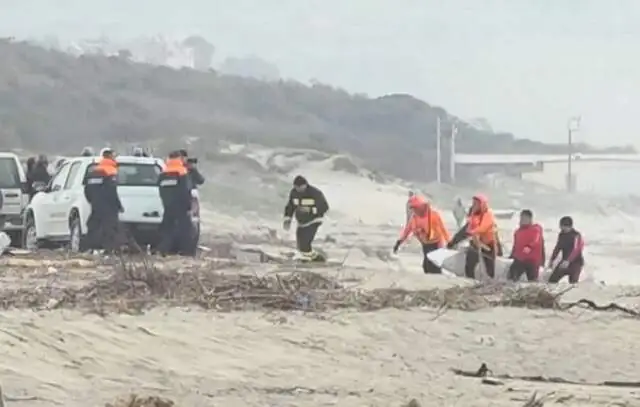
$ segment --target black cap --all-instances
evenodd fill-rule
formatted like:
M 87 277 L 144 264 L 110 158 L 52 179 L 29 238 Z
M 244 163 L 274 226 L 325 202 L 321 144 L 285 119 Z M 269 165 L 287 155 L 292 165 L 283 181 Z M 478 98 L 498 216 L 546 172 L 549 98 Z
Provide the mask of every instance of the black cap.
M 293 185 L 296 186 L 308 185 L 308 183 L 306 179 L 302 176 L 300 175 L 298 175 L 294 178 Z
M 573 219 L 569 216 L 564 216 L 560 219 L 559 223 L 561 227 L 573 227 Z

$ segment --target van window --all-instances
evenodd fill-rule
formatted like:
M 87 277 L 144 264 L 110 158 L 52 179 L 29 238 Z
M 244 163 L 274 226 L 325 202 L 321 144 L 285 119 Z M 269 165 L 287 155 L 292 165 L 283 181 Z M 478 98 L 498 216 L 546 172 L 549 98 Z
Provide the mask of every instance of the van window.
M 0 188 L 21 188 L 21 183 L 20 176 L 18 166 L 15 159 L 11 157 L 6 157 L 4 158 L 0 158 Z
M 117 181 L 119 186 L 157 186 L 158 178 L 162 170 L 160 166 L 156 164 L 124 163 L 119 163 Z M 94 170 L 97 164 L 92 164 L 87 169 L 87 174 Z

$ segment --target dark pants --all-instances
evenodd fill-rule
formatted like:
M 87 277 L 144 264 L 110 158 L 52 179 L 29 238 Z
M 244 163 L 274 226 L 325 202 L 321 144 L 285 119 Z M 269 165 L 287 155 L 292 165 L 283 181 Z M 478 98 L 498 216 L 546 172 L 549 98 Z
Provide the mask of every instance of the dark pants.
M 296 237 L 297 247 L 301 254 L 310 256 L 313 252 L 312 244 L 314 240 L 321 223 L 313 223 L 305 226 L 298 226 L 296 230 Z
M 93 250 L 98 250 L 102 249 L 110 251 L 117 249 L 122 243 L 120 233 L 118 210 L 111 210 L 107 208 L 96 207 L 92 209 L 87 222 L 86 247 Z
M 558 266 L 554 269 L 549 279 L 548 283 L 558 283 L 563 277 L 567 276 L 569 280 L 569 283 L 573 284 L 578 283 L 579 279 L 583 266 L 583 264 L 579 262 L 574 262 L 569 264 L 568 268 L 561 268 Z
M 465 268 L 465 276 L 468 278 L 475 279 L 475 269 L 478 264 L 479 260 L 479 252 L 478 248 L 472 246 L 467 249 L 466 255 Z M 493 250 L 489 250 L 481 249 L 481 256 L 485 266 L 487 275 L 492 278 L 494 278 L 495 272 L 495 261 L 496 255 Z
M 158 251 L 163 254 L 195 255 L 196 248 L 194 242 L 194 233 L 195 233 L 189 212 L 185 211 L 177 211 L 165 210 L 160 227 L 161 239 L 158 247 Z
M 525 274 L 529 282 L 533 282 L 538 280 L 538 267 L 531 262 L 526 261 L 522 261 L 514 259 L 509 269 L 509 279 L 513 281 L 519 281 L 522 275 Z
M 430 252 L 437 250 L 439 247 L 438 243 L 427 243 L 429 244 L 422 243 L 422 249 L 424 258 L 423 259 L 422 267 L 425 274 L 441 274 L 442 272 L 441 268 L 436 265 L 429 260 L 427 256 Z

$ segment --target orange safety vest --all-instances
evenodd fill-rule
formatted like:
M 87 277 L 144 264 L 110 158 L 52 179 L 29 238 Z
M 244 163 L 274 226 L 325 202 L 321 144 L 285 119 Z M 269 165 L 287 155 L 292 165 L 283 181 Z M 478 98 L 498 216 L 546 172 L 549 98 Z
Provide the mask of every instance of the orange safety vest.
M 440 215 L 437 211 L 429 207 L 423 216 L 413 215 L 402 232 L 400 239 L 403 243 L 412 233 L 422 244 L 429 244 L 438 243 L 442 248 L 450 239 L 450 235 L 444 224 Z

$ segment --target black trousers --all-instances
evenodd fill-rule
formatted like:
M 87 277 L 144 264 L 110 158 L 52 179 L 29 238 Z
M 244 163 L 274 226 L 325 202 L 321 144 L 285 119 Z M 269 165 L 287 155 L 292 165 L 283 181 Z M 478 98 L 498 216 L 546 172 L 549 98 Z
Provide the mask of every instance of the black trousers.
M 549 279 L 548 283 L 558 283 L 564 276 L 568 277 L 569 283 L 574 284 L 579 282 L 579 278 L 583 267 L 583 263 L 574 261 L 574 262 L 569 264 L 568 268 L 561 268 L 558 266 L 554 269 Z
M 119 216 L 117 210 L 110 210 L 106 208 L 97 207 L 92 209 L 87 222 L 86 248 L 93 250 L 98 250 L 103 249 L 109 251 L 118 249 L 123 242 L 120 233 Z
M 514 260 L 509 269 L 509 273 L 508 278 L 513 281 L 519 281 L 522 275 L 525 274 L 529 282 L 533 282 L 538 280 L 538 267 L 534 264 L 530 262 L 522 261 L 514 259 Z
M 313 251 L 312 244 L 314 240 L 321 223 L 314 223 L 304 226 L 298 226 L 296 230 L 296 237 L 297 247 L 299 251 L 303 254 L 310 255 Z
M 437 250 L 439 247 L 438 243 L 422 243 L 422 249 L 424 258 L 423 259 L 422 267 L 425 274 L 441 274 L 442 272 L 441 268 L 436 265 L 429 260 L 427 256 L 430 252 Z
M 165 210 L 160 227 L 161 239 L 158 247 L 158 251 L 163 254 L 195 255 L 194 234 L 195 233 L 189 212 L 185 211 L 170 211 Z
M 480 260 L 478 251 L 479 252 L 478 248 L 472 246 L 467 249 L 465 263 L 465 276 L 468 278 L 475 279 L 475 270 Z M 496 254 L 494 250 L 480 249 L 482 259 L 488 276 L 494 279 L 495 273 L 495 262 Z

